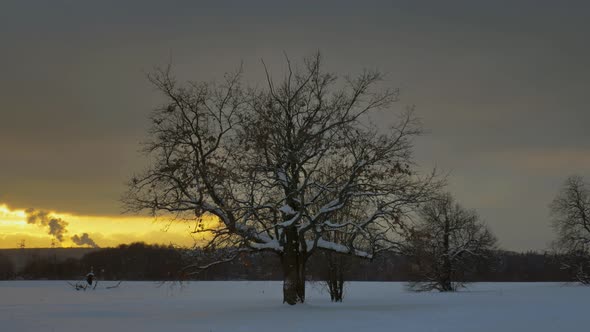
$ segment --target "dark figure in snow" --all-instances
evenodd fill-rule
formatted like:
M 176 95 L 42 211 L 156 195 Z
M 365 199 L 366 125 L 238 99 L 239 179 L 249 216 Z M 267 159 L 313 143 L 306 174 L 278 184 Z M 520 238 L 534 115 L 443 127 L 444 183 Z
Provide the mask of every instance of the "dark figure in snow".
M 88 288 L 95 289 L 97 285 L 97 281 L 94 273 L 92 267 L 91 270 L 87 275 L 86 273 L 85 279 L 82 280 L 74 284 L 68 283 L 69 284 L 76 290 L 87 290 Z M 84 281 L 86 281 L 86 284 L 84 284 Z
M 93 282 L 94 282 L 95 276 L 93 272 L 92 273 L 92 269 L 91 272 L 86 275 L 86 280 L 89 286 L 92 286 Z

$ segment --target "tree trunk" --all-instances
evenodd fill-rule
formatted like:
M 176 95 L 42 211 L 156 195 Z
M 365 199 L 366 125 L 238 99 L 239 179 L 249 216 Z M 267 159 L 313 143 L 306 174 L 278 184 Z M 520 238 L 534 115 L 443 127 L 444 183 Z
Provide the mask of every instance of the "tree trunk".
M 297 281 L 297 294 L 300 302 L 303 303 L 305 302 L 305 280 L 306 266 L 306 262 L 307 258 L 303 256 L 305 255 L 300 254 L 299 259 L 299 266 L 298 271 L 299 277 Z
M 306 262 L 305 255 L 300 253 L 299 248 L 299 241 L 296 227 L 291 227 L 286 229 L 285 228 L 286 241 L 281 259 L 284 276 L 283 283 L 283 302 L 292 305 L 299 303 L 303 303 L 305 300 L 305 264 Z
M 444 230 L 443 237 L 443 254 L 444 254 L 443 258 L 442 277 L 440 282 L 441 284 L 441 291 L 453 291 L 451 278 L 452 272 L 452 265 L 450 257 L 450 223 L 448 218 L 445 218 Z
M 344 274 L 344 264 L 343 257 L 335 253 L 328 253 L 328 268 L 327 283 L 330 296 L 332 302 L 342 302 L 343 296 Z

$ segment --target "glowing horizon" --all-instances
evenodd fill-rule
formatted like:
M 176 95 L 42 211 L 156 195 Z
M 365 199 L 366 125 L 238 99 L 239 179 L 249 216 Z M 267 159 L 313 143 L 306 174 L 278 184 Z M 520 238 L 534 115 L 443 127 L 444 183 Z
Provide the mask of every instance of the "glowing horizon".
M 79 246 L 71 239 L 75 235 L 81 236 L 84 232 L 89 235 L 99 247 L 113 247 L 139 241 L 151 244 L 172 244 L 180 246 L 189 247 L 200 241 L 205 239 L 206 234 L 199 234 L 193 238 L 191 233 L 195 224 L 189 221 L 172 221 L 165 219 L 156 219 L 151 217 L 133 216 L 92 216 L 78 215 L 71 213 L 63 213 L 51 210 L 47 211 L 51 217 L 59 218 L 67 222 L 67 228 L 62 241 L 58 241 L 55 236 L 49 234 L 47 226 L 27 223 L 27 214 L 25 209 L 12 209 L 7 204 L 0 202 L 0 248 L 17 248 L 24 239 L 26 248 L 50 248 L 53 242 L 55 247 L 89 247 L 85 245 Z M 207 217 L 206 222 L 215 222 L 214 217 Z

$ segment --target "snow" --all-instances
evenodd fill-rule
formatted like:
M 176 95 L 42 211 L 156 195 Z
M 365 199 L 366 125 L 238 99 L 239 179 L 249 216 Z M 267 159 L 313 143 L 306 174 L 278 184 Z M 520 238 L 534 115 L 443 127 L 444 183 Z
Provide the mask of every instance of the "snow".
M 287 186 L 288 184 L 288 178 L 286 172 L 282 169 L 278 168 L 280 169 L 277 169 L 277 175 L 278 179 L 283 186 Z
M 281 282 L 191 282 L 183 288 L 149 282 L 123 282 L 118 289 L 89 291 L 73 291 L 64 281 L 2 281 L 0 287 L 0 331 L 143 331 L 258 331 L 340 331 L 533 331 L 582 331 L 584 326 L 590 326 L 590 317 L 587 313 L 587 300 L 590 296 L 590 288 L 559 283 L 484 283 L 471 285 L 468 290 L 457 293 L 413 293 L 405 291 L 403 283 L 354 282 L 347 285 L 344 303 L 331 303 L 319 284 L 310 284 L 308 290 L 308 302 L 302 305 L 290 306 L 281 304 Z
M 279 208 L 279 212 L 280 211 L 287 215 L 295 215 L 296 213 L 296 212 L 290 205 L 286 204 Z
M 338 243 L 327 241 L 323 239 L 319 239 L 317 242 L 317 247 L 327 249 L 342 253 L 347 253 L 351 252 L 350 248 L 344 245 Z M 371 258 L 372 256 L 371 254 L 357 249 L 353 249 L 352 253 L 355 255 L 360 257 Z M 308 246 L 310 249 L 313 245 L 313 241 L 308 241 Z
M 323 214 L 326 213 L 339 209 L 343 206 L 343 202 L 342 204 L 339 199 L 336 199 L 329 202 L 329 203 L 320 208 L 320 210 L 319 214 Z
M 251 242 L 248 244 L 251 248 L 259 250 L 267 249 L 271 249 L 279 252 L 283 250 L 283 248 L 279 243 L 277 240 L 268 240 L 268 242 L 262 243 Z
M 294 216 L 290 219 L 277 224 L 277 226 L 285 228 L 290 226 L 298 220 L 300 219 L 300 213 L 295 213 L 293 210 L 294 214 L 289 214 Z

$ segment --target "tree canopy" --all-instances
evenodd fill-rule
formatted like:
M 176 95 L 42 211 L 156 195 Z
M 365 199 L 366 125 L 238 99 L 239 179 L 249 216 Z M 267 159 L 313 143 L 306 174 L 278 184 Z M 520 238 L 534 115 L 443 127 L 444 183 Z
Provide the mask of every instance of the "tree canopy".
M 266 85 L 262 88 L 247 87 L 243 82 L 241 71 L 226 75 L 222 83 L 177 82 L 169 67 L 150 75 L 150 80 L 164 95 L 166 103 L 152 112 L 150 138 L 144 148 L 154 161 L 146 170 L 132 178 L 126 200 L 128 207 L 135 210 L 149 209 L 154 215 L 173 215 L 177 218 L 198 221 L 206 214 L 215 215 L 221 223 L 211 228 L 200 222 L 194 231 L 212 234 L 206 248 L 233 248 L 234 254 L 246 250 L 270 250 L 281 255 L 285 271 L 285 289 L 298 283 L 298 295 L 284 300 L 290 303 L 303 302 L 304 262 L 317 248 L 369 258 L 381 251 L 396 248 L 396 235 L 404 226 L 405 217 L 419 204 L 428 200 L 440 183 L 433 174 L 419 175 L 412 157 L 414 137 L 421 133 L 421 126 L 410 110 L 397 114 L 387 130 L 380 130 L 371 120 L 370 114 L 390 109 L 398 96 L 398 90 L 379 89 L 382 73 L 368 70 L 354 77 L 340 78 L 323 70 L 321 55 L 305 58 L 301 66 L 295 66 L 287 59 L 287 74 L 277 83 L 265 65 Z M 345 234 L 346 242 L 328 240 L 334 232 Z

